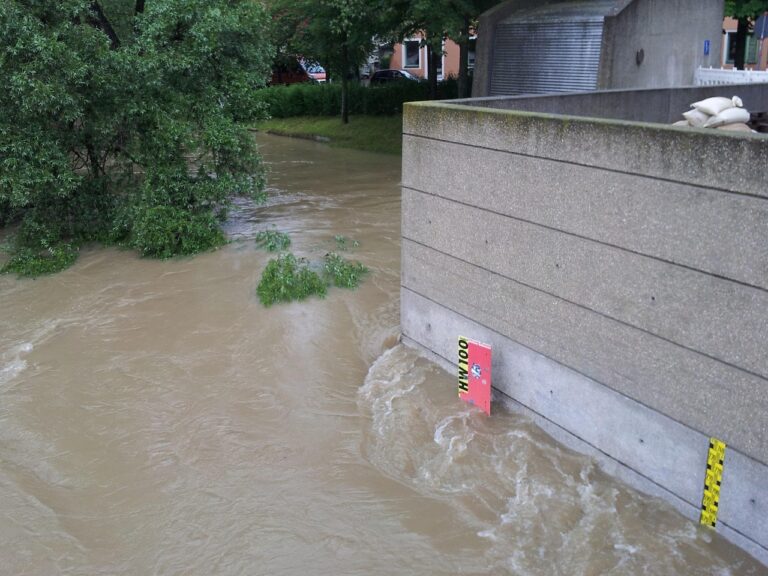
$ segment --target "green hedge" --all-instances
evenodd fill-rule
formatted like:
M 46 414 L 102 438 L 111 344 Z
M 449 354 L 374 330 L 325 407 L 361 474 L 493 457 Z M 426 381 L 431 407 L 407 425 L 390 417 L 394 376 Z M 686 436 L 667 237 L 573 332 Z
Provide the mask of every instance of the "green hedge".
M 269 114 L 274 118 L 285 118 L 299 116 L 335 116 L 340 114 L 341 104 L 341 83 L 319 84 L 302 83 L 285 86 L 274 86 L 260 90 L 257 98 L 267 105 Z M 396 82 L 380 86 L 368 87 L 353 83 L 349 87 L 349 114 L 376 115 L 390 115 L 402 113 L 403 103 L 429 99 L 429 85 L 425 82 Z M 438 99 L 454 99 L 457 94 L 457 84 L 455 79 L 449 79 L 438 84 Z

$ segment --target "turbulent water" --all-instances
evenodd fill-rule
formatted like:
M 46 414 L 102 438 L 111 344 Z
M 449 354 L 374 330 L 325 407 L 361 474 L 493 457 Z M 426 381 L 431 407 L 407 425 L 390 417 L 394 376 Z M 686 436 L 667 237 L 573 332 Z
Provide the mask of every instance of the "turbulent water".
M 227 228 L 234 242 L 218 251 L 193 258 L 161 262 L 137 258 L 132 252 L 88 249 L 73 269 L 31 282 L 0 276 L 0 575 L 335 575 L 530 574 L 534 575 L 671 574 L 766 574 L 766 569 L 713 533 L 685 520 L 664 504 L 634 492 L 601 473 L 592 460 L 560 447 L 522 416 L 497 411 L 490 420 L 456 400 L 454 379 L 397 342 L 399 307 L 399 162 L 395 158 L 336 150 L 316 143 L 263 137 L 261 147 L 271 170 L 271 196 L 265 207 L 240 204 Z M 294 252 L 315 261 L 336 247 L 335 235 L 346 236 L 347 255 L 369 266 L 371 273 L 358 291 L 331 290 L 326 298 L 263 309 L 254 291 L 270 255 L 254 246 L 255 233 L 272 227 L 291 234 Z

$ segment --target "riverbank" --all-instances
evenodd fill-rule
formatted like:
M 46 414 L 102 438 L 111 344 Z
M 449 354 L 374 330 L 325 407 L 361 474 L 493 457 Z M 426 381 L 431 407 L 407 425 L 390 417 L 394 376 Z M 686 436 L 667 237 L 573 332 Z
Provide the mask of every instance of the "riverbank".
M 339 117 L 297 117 L 267 120 L 252 126 L 253 130 L 284 136 L 289 136 L 325 142 L 332 146 L 395 155 L 400 155 L 402 150 L 402 115 L 393 116 L 351 116 L 349 124 L 343 125 Z

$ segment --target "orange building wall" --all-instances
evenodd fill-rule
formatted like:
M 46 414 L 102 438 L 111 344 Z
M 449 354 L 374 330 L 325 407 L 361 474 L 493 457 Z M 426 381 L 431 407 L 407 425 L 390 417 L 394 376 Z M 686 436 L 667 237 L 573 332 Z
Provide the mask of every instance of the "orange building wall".
M 406 68 L 404 64 L 404 48 L 402 44 L 395 44 L 392 58 L 390 62 L 390 68 L 397 69 L 404 69 L 412 73 L 417 76 L 424 78 L 428 78 L 427 67 L 427 50 L 423 47 L 420 48 L 421 54 L 419 68 L 410 67 Z M 449 39 L 444 42 L 443 71 L 443 78 L 451 75 L 458 76 L 459 66 L 459 56 L 460 48 L 456 43 Z M 417 36 L 413 39 L 420 38 L 422 36 Z
M 736 19 L 728 17 L 724 19 L 723 26 L 723 52 L 721 55 L 721 66 L 724 68 L 731 68 L 734 66 L 725 63 L 726 32 L 736 32 L 738 23 Z M 768 38 L 763 40 L 762 45 L 758 50 L 759 57 L 757 66 L 746 66 L 749 68 L 760 70 L 764 70 L 768 69 Z

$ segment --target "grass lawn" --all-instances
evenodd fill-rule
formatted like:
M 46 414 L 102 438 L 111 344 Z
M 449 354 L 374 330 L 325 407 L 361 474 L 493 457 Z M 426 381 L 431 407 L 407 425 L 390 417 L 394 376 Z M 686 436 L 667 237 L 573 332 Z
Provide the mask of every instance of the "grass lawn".
M 273 119 L 258 123 L 252 127 L 256 130 L 281 135 L 307 138 L 325 141 L 334 146 L 388 154 L 401 154 L 402 146 L 402 115 L 394 116 L 351 116 L 348 125 L 342 124 L 340 117 L 297 117 L 281 119 Z

